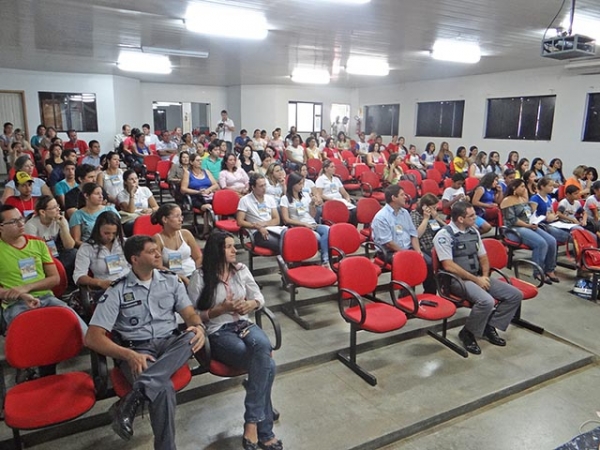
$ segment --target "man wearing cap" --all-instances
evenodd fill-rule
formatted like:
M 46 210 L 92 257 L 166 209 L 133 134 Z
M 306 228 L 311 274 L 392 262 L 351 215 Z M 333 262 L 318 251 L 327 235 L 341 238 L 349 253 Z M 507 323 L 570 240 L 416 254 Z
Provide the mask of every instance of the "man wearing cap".
M 6 199 L 6 203 L 4 204 L 14 206 L 25 218 L 35 211 L 35 204 L 38 198 L 32 196 L 34 179 L 29 174 L 23 171 L 19 171 L 15 175 L 13 179 L 16 189 L 19 193 L 19 196 L 12 196 Z

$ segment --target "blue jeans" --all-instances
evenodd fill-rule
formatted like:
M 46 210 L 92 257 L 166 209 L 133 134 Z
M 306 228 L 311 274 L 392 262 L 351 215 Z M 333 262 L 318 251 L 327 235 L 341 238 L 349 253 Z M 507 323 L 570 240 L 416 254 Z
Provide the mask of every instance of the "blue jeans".
M 271 390 L 276 371 L 275 363 L 271 356 L 272 348 L 269 339 L 260 327 L 251 323 L 249 332 L 242 338 L 240 338 L 238 329 L 245 321 L 238 321 L 223 326 L 215 332 L 209 335 L 212 355 L 215 359 L 233 367 L 244 369 L 248 371 L 248 382 L 246 386 L 245 411 L 244 419 L 246 423 L 256 423 L 259 441 L 266 442 L 270 440 L 275 436 L 273 432 L 273 413 L 271 401 Z
M 545 273 L 553 272 L 556 268 L 557 248 L 556 239 L 550 234 L 539 228 L 535 230 L 523 227 L 518 227 L 518 231 L 522 238 L 523 243 L 532 249 L 532 260 L 542 268 Z
M 545 231 L 554 237 L 557 243 L 563 244 L 569 241 L 571 235 L 570 234 L 568 230 L 562 229 L 549 225 L 544 228 L 544 232 Z
M 320 224 L 316 227 L 315 231 L 319 236 L 319 247 L 321 255 L 321 262 L 328 262 L 329 260 L 328 248 L 329 242 L 328 243 L 329 231 L 329 226 Z

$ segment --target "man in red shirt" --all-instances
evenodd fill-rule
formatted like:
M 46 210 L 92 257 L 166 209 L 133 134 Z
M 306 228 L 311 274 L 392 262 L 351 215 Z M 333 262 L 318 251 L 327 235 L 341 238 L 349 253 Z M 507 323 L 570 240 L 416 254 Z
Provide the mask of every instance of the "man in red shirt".
M 65 142 L 63 147 L 65 150 L 72 149 L 76 151 L 78 155 L 85 155 L 88 151 L 88 144 L 84 141 L 78 139 L 76 130 L 70 128 L 67 133 L 69 140 Z
M 20 171 L 15 174 L 14 179 L 16 190 L 18 190 L 20 194 L 19 196 L 12 196 L 7 198 L 5 204 L 14 206 L 24 217 L 26 217 L 33 213 L 35 209 L 35 204 L 38 198 L 32 196 L 33 186 L 33 179 L 27 172 Z

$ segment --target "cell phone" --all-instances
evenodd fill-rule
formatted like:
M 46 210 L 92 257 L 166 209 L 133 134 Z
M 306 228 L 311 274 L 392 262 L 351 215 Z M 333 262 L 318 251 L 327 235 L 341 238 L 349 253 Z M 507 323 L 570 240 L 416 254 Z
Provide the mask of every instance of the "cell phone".
M 434 301 L 428 300 L 421 300 L 419 303 L 420 307 L 421 305 L 426 306 L 437 307 L 438 305 L 438 303 Z
M 250 330 L 250 328 L 254 325 L 250 323 L 246 326 L 246 327 L 239 331 L 238 335 L 240 339 L 241 339 L 245 338 L 248 334 Z

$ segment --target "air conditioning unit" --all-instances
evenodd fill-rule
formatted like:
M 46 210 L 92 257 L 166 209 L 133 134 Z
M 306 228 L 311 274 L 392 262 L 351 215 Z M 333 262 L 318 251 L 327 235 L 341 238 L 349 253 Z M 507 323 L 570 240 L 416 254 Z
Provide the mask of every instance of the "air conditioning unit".
M 582 61 L 574 61 L 567 63 L 564 67 L 567 71 L 577 75 L 593 75 L 600 74 L 600 58 L 595 58 L 597 59 L 593 59 Z

